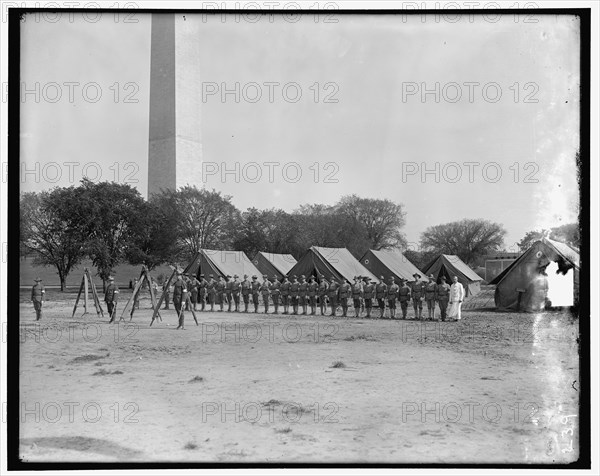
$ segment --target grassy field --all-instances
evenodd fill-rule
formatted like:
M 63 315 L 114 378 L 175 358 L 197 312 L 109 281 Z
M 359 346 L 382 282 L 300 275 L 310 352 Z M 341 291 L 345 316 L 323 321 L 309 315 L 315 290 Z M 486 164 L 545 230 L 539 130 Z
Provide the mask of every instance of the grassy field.
M 149 327 L 152 312 L 146 295 L 131 321 L 110 325 L 93 312 L 71 318 L 75 295 L 49 290 L 43 321 L 37 322 L 26 292 L 21 294 L 20 325 L 21 456 L 28 461 L 306 462 L 465 463 L 561 463 L 577 460 L 577 411 L 579 398 L 578 323 L 566 312 L 535 314 L 498 313 L 493 310 L 493 288 L 487 286 L 480 295 L 467 301 L 461 322 L 451 323 L 214 312 L 198 313 L 199 325 L 186 312 L 186 329 L 178 332 L 175 311 L 162 311 L 162 320 Z M 127 296 L 128 290 L 121 297 L 120 310 Z

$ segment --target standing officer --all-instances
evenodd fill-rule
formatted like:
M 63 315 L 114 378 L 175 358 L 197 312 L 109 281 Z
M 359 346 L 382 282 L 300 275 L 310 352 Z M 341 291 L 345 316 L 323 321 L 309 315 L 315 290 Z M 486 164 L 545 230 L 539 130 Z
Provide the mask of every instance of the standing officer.
M 217 286 L 217 282 L 212 274 L 209 274 L 209 279 L 207 283 L 207 286 L 208 300 L 211 306 L 211 312 L 214 312 L 214 307 L 216 300 L 217 291 L 216 286 Z
M 225 293 L 226 283 L 224 278 L 221 274 L 218 281 L 215 286 L 217 297 L 217 301 L 220 307 L 219 313 L 220 311 L 221 313 L 224 309 Z
M 327 295 L 329 287 L 329 283 L 325 277 L 322 273 L 319 277 L 320 281 L 318 290 L 319 300 L 320 311 L 322 316 L 325 315 L 327 307 Z
M 394 276 L 390 276 L 389 281 L 389 285 L 387 286 L 386 297 L 390 311 L 390 318 L 395 320 L 396 304 L 396 300 L 398 296 L 399 292 L 399 286 L 395 282 Z
M 109 284 L 106 288 L 104 301 L 107 305 L 108 312 L 111 317 L 109 322 L 113 322 L 115 318 L 116 314 L 116 306 L 118 294 L 119 293 L 118 288 L 114 283 L 114 277 L 110 276 L 108 277 Z
M 290 298 L 294 315 L 298 315 L 299 288 L 300 284 L 296 275 L 292 275 L 292 281 L 290 287 Z
M 315 278 L 312 274 L 309 279 L 307 294 L 309 303 L 311 308 L 311 315 L 316 315 L 317 295 L 319 286 L 315 279 Z
M 182 307 L 183 302 L 187 300 L 187 288 L 184 280 L 182 274 L 178 272 L 177 276 L 177 280 L 173 287 L 173 302 L 174 306 L 179 318 L 177 330 L 184 329 L 184 310 Z
M 415 320 L 422 320 L 423 301 L 425 284 L 421 281 L 420 282 L 421 275 L 415 272 L 412 276 L 416 279 L 410 283 L 411 293 L 415 315 Z
M 251 288 L 252 296 L 254 305 L 255 313 L 258 313 L 260 288 L 261 286 L 256 275 L 252 276 Z
M 446 320 L 446 314 L 449 300 L 450 286 L 446 284 L 446 280 L 445 276 L 440 276 L 441 283 L 436 286 L 436 299 L 440 308 L 441 314 L 441 320 L 444 321 Z
M 42 306 L 44 302 L 45 294 L 45 287 L 41 284 L 42 280 L 40 277 L 36 277 L 35 282 L 32 288 L 31 295 L 31 300 L 33 303 L 36 314 L 36 321 L 41 320 L 42 316 Z
M 360 317 L 361 305 L 361 300 L 363 296 L 363 287 L 361 281 L 361 276 L 354 276 L 354 282 L 351 288 L 351 292 L 355 313 L 355 317 Z
M 329 285 L 328 294 L 329 300 L 331 307 L 331 316 L 336 316 L 337 307 L 338 303 L 338 292 L 340 285 L 338 281 L 336 280 L 335 276 L 331 276 L 331 280 Z
M 301 306 L 303 311 L 302 314 L 305 315 L 307 314 L 307 302 L 308 288 L 308 284 L 304 275 L 301 275 L 300 279 L 300 283 L 298 291 L 299 299 L 299 305 Z
M 346 279 L 342 278 L 340 279 L 341 283 L 338 292 L 338 296 L 339 302 L 342 308 L 343 313 L 343 317 L 347 317 L 348 305 L 348 299 L 351 295 L 351 287 L 349 282 Z
M 268 279 L 267 275 L 263 275 L 263 281 L 261 285 L 260 286 L 259 290 L 262 296 L 264 305 L 264 310 L 265 314 L 268 314 L 269 308 L 269 301 L 271 292 L 270 291 L 271 285 Z
M 164 301 L 165 305 L 164 309 L 169 309 L 169 302 L 170 298 L 169 287 L 169 281 L 167 278 L 163 283 L 162 288 L 164 297 Z
M 363 286 L 363 295 L 364 303 L 366 311 L 366 317 L 369 318 L 371 317 L 372 303 L 373 298 L 375 294 L 375 286 L 374 281 L 370 281 L 368 277 L 363 278 L 365 282 Z
M 206 303 L 207 292 L 208 282 L 205 278 L 205 274 L 200 274 L 200 277 L 198 287 L 198 298 L 201 304 L 201 311 L 205 311 Z
M 231 275 L 227 275 L 226 277 L 225 288 L 225 295 L 227 300 L 228 306 L 228 312 L 231 312 L 233 298 L 232 297 L 232 288 L 233 280 Z
M 273 275 L 273 281 L 271 284 L 271 295 L 274 306 L 274 313 L 278 315 L 279 307 L 279 300 L 281 292 L 281 287 L 282 285 L 278 279 L 277 275 Z
M 196 274 L 192 274 L 191 277 L 190 289 L 189 290 L 190 294 L 190 298 L 193 308 L 194 311 L 197 311 L 198 293 L 200 282 L 196 279 Z
M 401 284 L 398 292 L 400 304 L 402 312 L 402 320 L 407 318 L 408 305 L 411 297 L 411 289 L 408 285 L 405 279 L 401 278 Z
M 379 276 L 380 281 L 375 287 L 375 296 L 378 302 L 380 313 L 380 318 L 385 318 L 385 300 L 387 296 L 387 286 L 384 280 L 384 276 Z
M 233 280 L 231 284 L 231 295 L 233 298 L 235 305 L 235 312 L 239 312 L 240 296 L 241 284 L 239 280 L 239 277 L 236 273 Z
M 251 284 L 249 280 L 248 281 L 248 276 L 246 273 L 243 280 L 241 284 L 241 291 L 245 309 L 244 312 L 247 313 L 248 311 L 249 302 L 249 298 L 251 290 Z
M 283 314 L 289 314 L 289 307 L 290 293 L 291 283 L 285 275 L 283 281 L 281 285 L 281 297 L 283 308 L 284 309 Z
M 429 282 L 425 286 L 424 290 L 425 294 L 425 300 L 427 305 L 428 311 L 428 320 L 435 320 L 435 311 L 436 291 L 437 285 L 434 278 L 433 274 L 428 275 Z

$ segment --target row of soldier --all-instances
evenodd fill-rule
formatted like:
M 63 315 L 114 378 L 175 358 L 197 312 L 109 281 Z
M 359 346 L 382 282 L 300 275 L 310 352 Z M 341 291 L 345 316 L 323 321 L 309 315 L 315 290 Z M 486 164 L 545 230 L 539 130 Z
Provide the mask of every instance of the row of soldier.
M 286 277 L 280 282 L 275 275 L 270 282 L 267 275 L 263 275 L 263 282 L 258 281 L 258 277 L 245 275 L 241 281 L 238 275 L 215 278 L 211 273 L 207 280 L 204 274 L 197 275 L 178 272 L 177 280 L 173 289 L 173 299 L 177 312 L 181 315 L 180 308 L 185 302 L 185 310 L 190 310 L 190 304 L 196 312 L 199 304 L 201 311 L 215 311 L 215 306 L 219 307 L 218 311 L 224 311 L 227 304 L 227 312 L 240 312 L 242 303 L 247 314 L 251 300 L 255 311 L 258 314 L 261 298 L 264 308 L 264 313 L 268 314 L 272 302 L 275 314 L 279 314 L 279 308 L 283 306 L 283 314 L 303 315 L 307 315 L 310 307 L 310 315 L 315 315 L 319 306 L 321 315 L 327 314 L 329 306 L 331 316 L 336 316 L 338 307 L 341 307 L 343 318 L 348 316 L 349 300 L 352 300 L 355 317 L 361 317 L 363 309 L 369 319 L 374 307 L 379 308 L 379 318 L 386 318 L 386 308 L 389 309 L 389 318 L 396 319 L 396 303 L 399 303 L 403 319 L 407 319 L 409 302 L 412 301 L 415 319 L 423 320 L 423 302 L 427 304 L 428 320 L 435 320 L 435 310 L 436 302 L 439 307 L 442 321 L 446 321 L 446 311 L 448 307 L 450 288 L 442 275 L 441 283 L 437 284 L 433 275 L 428 276 L 428 282 L 421 281 L 421 275 L 414 273 L 415 280 L 410 282 L 401 278 L 399 286 L 394 276 L 389 277 L 387 283 L 382 275 L 378 283 L 366 277 L 356 276 L 352 284 L 345 279 L 332 276 L 330 281 L 320 274 L 318 283 L 315 276 L 291 276 L 291 281 Z M 169 307 L 169 289 L 164 286 L 165 308 Z M 188 292 L 190 300 L 186 300 Z

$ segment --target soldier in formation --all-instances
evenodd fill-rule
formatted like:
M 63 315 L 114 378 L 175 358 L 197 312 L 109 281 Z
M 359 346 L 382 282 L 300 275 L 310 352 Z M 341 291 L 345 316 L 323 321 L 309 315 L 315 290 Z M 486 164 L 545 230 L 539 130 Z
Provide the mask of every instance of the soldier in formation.
M 408 305 L 411 298 L 411 289 L 408 285 L 405 279 L 401 278 L 400 281 L 401 283 L 398 290 L 398 297 L 402 313 L 402 320 L 407 318 Z
M 277 275 L 273 275 L 273 281 L 271 284 L 271 297 L 273 302 L 274 308 L 274 313 L 277 314 L 279 313 L 279 301 L 281 292 L 281 288 L 282 284 L 278 279 Z
M 215 286 L 216 294 L 216 301 L 219 305 L 220 309 L 219 310 L 221 313 L 224 309 L 225 295 L 225 290 L 226 284 L 225 280 L 223 276 L 220 276 L 218 281 Z
M 217 282 L 212 274 L 209 274 L 209 278 L 207 283 L 207 287 L 208 301 L 211 307 L 211 312 L 214 312 L 214 307 L 216 300 L 217 292 L 216 285 L 217 287 Z
M 390 312 L 390 319 L 395 319 L 396 305 L 396 301 L 399 295 L 399 286 L 395 282 L 394 276 L 390 276 L 389 281 L 386 292 L 386 298 Z
M 251 295 L 251 284 L 249 280 L 248 279 L 248 275 L 245 274 L 244 277 L 243 281 L 241 283 L 241 289 L 242 297 L 244 304 L 244 312 L 246 313 L 248 312 L 250 293 Z
M 319 285 L 316 281 L 314 276 L 311 275 L 309 279 L 307 295 L 309 304 L 311 309 L 311 315 L 315 315 L 316 313 L 317 301 L 317 297 Z
M 184 307 L 182 303 L 187 302 L 187 289 L 185 281 L 181 273 L 177 273 L 177 279 L 173 287 L 173 304 L 177 313 L 179 318 L 177 330 L 184 329 Z
M 196 274 L 192 274 L 191 276 L 190 291 L 189 289 L 190 295 L 190 299 L 192 304 L 192 308 L 195 312 L 197 309 L 198 295 L 200 283 L 197 278 Z
M 290 287 L 290 299 L 294 315 L 298 315 L 299 292 L 300 283 L 299 283 L 296 275 L 292 275 L 292 281 Z
M 351 287 L 351 295 L 353 302 L 355 317 L 360 317 L 361 306 L 361 302 L 363 297 L 363 287 L 361 281 L 361 276 L 354 276 L 354 282 Z
M 368 279 L 368 277 L 363 278 L 364 282 L 363 287 L 363 294 L 364 304 L 366 312 L 366 318 L 370 318 L 372 309 L 372 301 L 374 297 L 375 293 L 375 282 Z
M 270 289 L 271 285 L 268 279 L 267 275 L 263 275 L 263 281 L 259 288 L 260 294 L 262 295 L 264 306 L 264 310 L 265 314 L 268 314 L 269 308 L 269 302 L 271 293 Z
M 231 312 L 232 308 L 232 300 L 233 302 L 232 289 L 233 280 L 232 276 L 228 275 L 226 276 L 225 291 L 225 295 L 227 300 L 228 308 L 228 312 Z
M 251 290 L 253 301 L 255 313 L 258 313 L 259 304 L 260 284 L 256 275 L 253 275 L 252 278 L 251 286 Z
M 205 311 L 207 294 L 208 290 L 208 282 L 205 278 L 205 274 L 200 274 L 200 276 L 198 288 L 198 298 L 201 304 L 201 311 Z
M 44 302 L 45 294 L 45 287 L 41 284 L 42 280 L 39 276 L 34 279 L 35 283 L 32 287 L 31 296 L 31 300 L 33 303 L 36 314 L 36 321 L 42 320 L 42 307 Z
M 375 297 L 377 300 L 380 313 L 379 318 L 384 318 L 385 314 L 385 310 L 386 306 L 385 301 L 387 297 L 387 287 L 384 276 L 380 276 L 379 278 L 380 282 L 375 285 Z
M 281 285 L 281 297 L 283 308 L 284 309 L 283 314 L 288 314 L 289 312 L 290 291 L 291 283 L 286 276 L 285 276 Z
M 328 294 L 329 300 L 331 307 L 331 316 L 336 316 L 337 307 L 338 303 L 338 290 L 341 284 L 336 280 L 335 276 L 331 276 L 331 280 L 329 286 Z
M 427 307 L 428 311 L 428 320 L 435 320 L 435 313 L 436 291 L 437 285 L 434 277 L 432 273 L 428 277 L 429 281 L 424 288 L 424 294 Z
M 241 287 L 241 282 L 239 281 L 239 277 L 236 273 L 233 280 L 231 284 L 231 295 L 233 299 L 235 306 L 235 312 L 239 312 L 240 297 Z
M 436 299 L 440 308 L 441 316 L 441 320 L 444 321 L 446 320 L 446 316 L 449 299 L 450 293 L 450 285 L 446 284 L 446 280 L 445 276 L 441 276 L 440 279 L 441 283 L 436 287 Z
M 105 296 L 104 300 L 107 306 L 108 311 L 110 318 L 110 322 L 114 321 L 116 314 L 116 307 L 117 299 L 119 292 L 118 287 L 114 283 L 114 277 L 110 276 L 108 277 L 109 284 L 106 288 L 105 292 Z
M 318 290 L 319 302 L 320 311 L 322 316 L 326 314 L 327 308 L 327 296 L 329 288 L 329 283 L 325 277 L 322 273 L 319 277 L 320 279 Z
M 413 303 L 413 307 L 415 314 L 415 320 L 421 320 L 422 318 L 423 303 L 424 293 L 424 283 L 420 279 L 421 275 L 415 272 L 413 276 L 415 279 L 410 285 L 411 295 Z
M 342 308 L 342 316 L 347 318 L 348 304 L 348 299 L 350 298 L 352 291 L 350 283 L 344 278 L 340 278 L 340 285 L 338 291 L 338 299 L 340 304 Z
M 298 301 L 299 305 L 302 309 L 302 314 L 305 315 L 307 314 L 307 304 L 308 284 L 304 275 L 301 275 L 300 280 L 298 291 Z

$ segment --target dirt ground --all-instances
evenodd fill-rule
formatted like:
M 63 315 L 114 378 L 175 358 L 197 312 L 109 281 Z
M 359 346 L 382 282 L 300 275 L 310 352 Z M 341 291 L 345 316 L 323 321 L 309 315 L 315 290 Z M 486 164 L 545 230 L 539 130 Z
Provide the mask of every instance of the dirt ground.
M 576 460 L 579 392 L 578 325 L 568 312 L 521 314 L 493 312 L 492 288 L 465 303 L 462 322 L 446 323 L 370 319 L 208 312 L 199 314 L 198 327 L 186 312 L 186 329 L 177 331 L 175 310 L 162 311 L 162 320 L 149 327 L 152 312 L 146 297 L 131 321 L 110 325 L 93 311 L 83 316 L 81 309 L 71 318 L 75 295 L 49 290 L 43 320 L 37 323 L 27 292 L 21 292 L 20 321 L 20 449 L 24 461 L 308 462 L 457 463 L 564 463 Z M 119 312 L 128 295 L 122 292 Z

